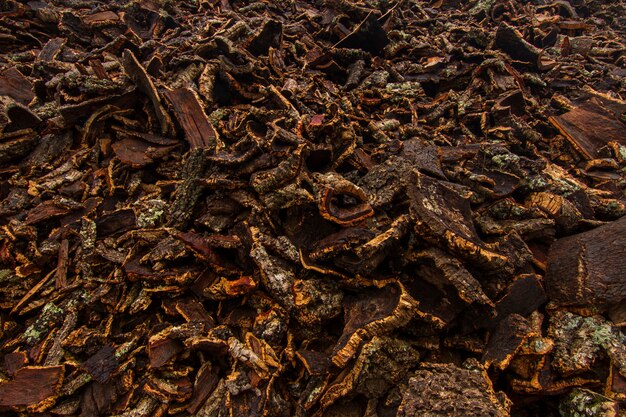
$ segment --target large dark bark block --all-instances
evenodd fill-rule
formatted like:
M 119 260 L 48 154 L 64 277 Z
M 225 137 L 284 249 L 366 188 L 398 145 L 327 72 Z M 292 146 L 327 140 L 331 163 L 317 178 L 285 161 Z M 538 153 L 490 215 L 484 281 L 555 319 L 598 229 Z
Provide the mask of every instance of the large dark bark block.
M 626 299 L 626 216 L 616 221 L 587 232 L 560 239 L 550 249 L 548 260 L 546 278 L 546 289 L 550 300 L 564 306 L 596 307 L 603 310 Z

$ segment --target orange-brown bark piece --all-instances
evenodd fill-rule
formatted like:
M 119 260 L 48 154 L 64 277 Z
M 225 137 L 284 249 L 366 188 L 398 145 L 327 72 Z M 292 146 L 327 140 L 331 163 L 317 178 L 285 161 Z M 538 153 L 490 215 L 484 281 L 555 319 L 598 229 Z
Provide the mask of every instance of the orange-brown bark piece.
M 0 406 L 22 406 L 35 405 L 57 393 L 62 381 L 64 370 L 64 366 L 52 366 L 48 367 L 25 367 L 17 371 L 13 380 L 0 384 Z

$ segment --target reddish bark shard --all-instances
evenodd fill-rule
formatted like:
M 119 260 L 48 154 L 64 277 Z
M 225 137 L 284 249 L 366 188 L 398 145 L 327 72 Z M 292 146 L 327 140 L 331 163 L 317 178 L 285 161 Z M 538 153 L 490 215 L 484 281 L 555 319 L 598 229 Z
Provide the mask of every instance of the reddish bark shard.
M 0 77 L 0 95 L 7 95 L 23 105 L 27 105 L 32 101 L 35 96 L 34 92 L 32 91 L 33 87 L 32 83 L 17 69 L 14 66 L 4 71 Z
M 142 167 L 153 162 L 148 153 L 150 146 L 151 145 L 143 141 L 129 138 L 127 138 L 112 144 L 112 148 L 118 158 L 124 163 L 136 168 Z
M 33 366 L 19 369 L 12 380 L 0 384 L 0 406 L 27 406 L 37 404 L 57 394 L 62 382 L 64 373 L 64 366 L 37 367 Z
M 174 109 L 174 113 L 179 121 L 185 133 L 186 138 L 190 144 L 192 149 L 197 148 L 207 148 L 210 150 L 214 150 L 217 143 L 217 133 L 209 121 L 196 94 L 191 90 L 187 88 L 182 88 L 173 90 L 166 91 L 165 95 Z
M 616 142 L 626 146 L 626 125 L 612 117 L 605 109 L 594 103 L 588 102 L 560 116 L 554 116 L 549 119 L 577 150 L 588 159 L 594 159 L 600 157 L 602 150 L 611 142 Z

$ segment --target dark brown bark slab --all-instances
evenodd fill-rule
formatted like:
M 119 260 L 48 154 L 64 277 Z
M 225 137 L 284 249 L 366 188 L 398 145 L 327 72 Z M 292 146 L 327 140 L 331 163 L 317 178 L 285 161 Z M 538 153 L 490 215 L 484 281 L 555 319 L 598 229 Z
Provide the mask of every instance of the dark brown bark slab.
M 592 103 L 586 103 L 560 116 L 553 116 L 550 120 L 577 150 L 588 159 L 594 159 L 600 157 L 602 149 L 606 147 L 609 142 L 616 142 L 626 146 L 626 125 L 607 114 L 607 111 L 601 107 Z
M 622 301 L 626 296 L 626 278 L 623 273 L 626 269 L 626 217 L 587 232 L 560 239 L 555 242 L 550 249 L 548 260 L 546 276 L 546 288 L 549 299 L 561 305 L 584 307 L 591 307 L 603 310 Z
M 189 88 L 166 91 L 165 95 L 172 106 L 175 114 L 181 125 L 185 133 L 186 138 L 192 149 L 199 148 L 205 148 L 212 150 L 215 148 L 217 140 L 217 133 L 207 118 L 197 97 Z
M 4 71 L 0 77 L 0 95 L 7 95 L 12 98 L 17 102 L 23 105 L 27 105 L 32 101 L 35 96 L 34 92 L 32 91 L 33 87 L 32 83 L 17 69 L 14 66 Z

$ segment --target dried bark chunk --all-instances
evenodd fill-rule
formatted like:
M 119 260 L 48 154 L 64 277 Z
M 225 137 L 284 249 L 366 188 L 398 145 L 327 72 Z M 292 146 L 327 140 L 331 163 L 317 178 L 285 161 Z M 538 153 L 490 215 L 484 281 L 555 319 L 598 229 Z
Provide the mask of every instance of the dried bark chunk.
M 0 95 L 6 95 L 12 98 L 19 103 L 26 106 L 32 101 L 35 96 L 33 89 L 33 85 L 16 67 L 11 67 L 2 73 L 0 77 Z
M 32 346 L 44 339 L 53 328 L 55 324 L 60 324 L 65 311 L 63 308 L 57 306 L 52 302 L 48 302 L 43 308 L 36 320 L 22 333 L 21 338 L 26 344 Z
M 300 350 L 296 352 L 297 358 L 301 361 L 308 373 L 313 376 L 322 375 L 328 374 L 331 369 L 332 364 L 329 357 L 325 354 L 321 352 L 312 351 L 308 350 Z
M 121 209 L 98 217 L 95 221 L 97 229 L 97 237 L 103 237 L 125 232 L 136 227 L 136 217 L 134 211 L 131 209 Z
M 347 180 L 334 173 L 330 173 L 325 175 L 316 175 L 316 177 L 321 183 L 321 189 L 319 197 L 319 209 L 322 216 L 327 219 L 341 225 L 351 225 L 359 222 L 373 215 L 374 211 L 370 204 L 367 194 L 359 187 Z
M 322 407 L 326 408 L 342 397 L 354 393 L 363 395 L 367 398 L 379 398 L 393 386 L 403 380 L 411 368 L 417 365 L 420 357 L 418 351 L 406 342 L 393 338 L 376 336 L 363 346 L 356 361 L 347 374 L 341 374 L 327 389 L 320 401 Z
M 39 140 L 32 130 L 29 129 L 7 134 L 0 134 L 0 164 L 7 164 L 25 156 L 37 146 Z
M 17 103 L 15 103 L 6 107 L 6 114 L 10 121 L 7 131 L 14 131 L 26 129 L 35 129 L 41 124 L 42 120 L 38 115 L 33 112 L 27 107 Z
M 425 140 L 417 138 L 413 138 L 403 142 L 402 156 L 415 165 L 417 169 L 425 173 L 441 179 L 447 179 L 442 169 L 438 153 L 438 148 Z
M 489 249 L 479 237 L 472 222 L 471 211 L 468 198 L 464 197 L 451 185 L 414 172 L 410 177 L 407 186 L 407 192 L 410 202 L 410 213 L 415 222 L 415 229 L 417 233 L 432 241 L 441 245 L 459 255 L 481 265 L 487 265 L 496 269 L 510 267 L 510 261 L 504 256 Z
M 174 112 L 184 131 L 187 141 L 190 143 L 191 149 L 200 148 L 206 148 L 212 152 L 214 151 L 218 140 L 218 134 L 208 120 L 199 100 L 195 93 L 190 88 L 178 88 L 180 89 L 170 90 L 165 92 L 166 97 L 172 105 Z
M 570 232 L 574 231 L 583 217 L 582 215 L 575 205 L 562 196 L 547 192 L 532 193 L 527 200 L 527 206 L 539 208 L 555 220 L 558 226 L 566 232 Z
M 320 239 L 312 246 L 307 258 L 313 261 L 322 261 L 331 259 L 343 253 L 353 251 L 357 245 L 367 242 L 375 237 L 375 233 L 368 229 L 360 227 L 347 227 Z
M 499 323 L 489 340 L 482 358 L 482 361 L 488 366 L 493 365 L 502 370 L 506 368 L 516 353 L 525 342 L 531 337 L 537 335 L 525 318 L 517 314 L 511 314 Z
M 296 276 L 291 266 L 283 260 L 275 256 L 270 255 L 265 247 L 259 243 L 255 243 L 250 252 L 251 257 L 259 269 L 262 277 L 262 283 L 269 292 L 282 306 L 288 310 L 292 310 L 295 305 L 295 297 L 292 288 L 294 287 Z
M 618 403 L 602 395 L 587 389 L 575 388 L 569 395 L 562 399 L 559 405 L 559 412 L 562 417 L 578 417 L 582 416 L 599 417 L 618 417 L 620 408 Z
M 538 276 L 534 274 L 530 274 L 517 277 L 509 287 L 506 294 L 497 302 L 496 309 L 498 316 L 505 317 L 510 314 L 517 314 L 525 316 L 534 311 L 548 300 L 542 286 L 542 282 Z
M 60 53 L 63 46 L 66 42 L 66 39 L 62 38 L 53 38 L 48 41 L 43 47 L 39 53 L 37 59 L 44 62 L 52 62 L 58 55 Z
M 148 143 L 139 140 L 127 138 L 112 144 L 112 148 L 118 158 L 124 163 L 136 168 L 140 168 L 154 161 L 148 156 L 147 152 L 150 146 Z
M 601 352 L 605 351 L 622 375 L 626 375 L 626 349 L 625 344 L 626 338 L 620 330 L 600 316 L 586 317 L 563 311 L 557 311 L 551 317 L 548 334 L 554 341 L 554 358 L 552 362 L 555 369 L 565 376 L 589 370 Z
M 320 279 L 308 279 L 306 280 L 296 280 L 293 285 L 292 289 L 294 298 L 294 303 L 297 308 L 297 318 L 303 324 L 316 326 L 339 315 L 341 311 L 343 295 L 335 283 Z
M 526 62 L 536 68 L 539 64 L 539 60 L 541 51 L 537 48 L 523 39 L 519 32 L 514 28 L 505 23 L 501 23 L 497 30 L 495 40 L 496 46 L 508 54 L 514 59 Z
M 94 381 L 89 384 L 82 394 L 80 404 L 80 411 L 82 416 L 92 416 L 107 415 L 115 404 L 117 397 L 117 387 L 112 384 L 103 384 Z
M 364 291 L 357 296 L 346 297 L 344 303 L 344 319 L 345 325 L 342 334 L 333 350 L 332 361 L 336 366 L 344 366 L 355 354 L 360 344 L 365 338 L 386 333 L 399 326 L 406 324 L 411 318 L 417 314 L 417 302 L 410 297 L 402 285 L 396 284 L 390 284 L 382 288 Z
M 485 416 L 504 417 L 509 415 L 507 407 L 499 398 L 483 371 L 462 369 L 450 364 L 424 364 L 409 381 L 408 389 L 404 394 L 398 412 L 398 417 L 434 417 L 463 415 L 470 417 L 481 417 Z
M 71 208 L 58 203 L 54 201 L 49 200 L 42 203 L 30 210 L 29 211 L 25 220 L 25 223 L 29 225 L 39 223 L 39 222 L 52 219 L 52 218 L 61 216 L 71 212 Z
M 115 356 L 115 349 L 110 346 L 104 346 L 94 355 L 84 362 L 81 366 L 84 369 L 97 381 L 103 384 L 107 382 L 119 366 L 118 360 Z
M 545 280 L 547 293 L 550 300 L 564 306 L 588 306 L 603 310 L 618 303 L 626 298 L 626 276 L 622 273 L 626 268 L 626 216 L 618 220 L 589 231 L 557 240 L 550 249 Z
M 302 153 L 305 147 L 303 143 L 295 149 L 274 168 L 266 171 L 258 171 L 253 174 L 250 179 L 250 183 L 254 189 L 260 194 L 264 194 L 273 191 L 277 190 L 296 178 L 302 166 Z
M 416 254 L 416 259 L 425 262 L 432 262 L 435 273 L 421 274 L 424 279 L 436 286 L 443 292 L 445 292 L 444 286 L 451 286 L 455 288 L 460 299 L 469 304 L 476 303 L 492 306 L 495 305 L 484 292 L 481 285 L 459 261 L 439 249 L 433 248 Z
M 16 371 L 20 369 L 25 366 L 28 362 L 28 360 L 25 352 L 13 352 L 11 353 L 7 353 L 4 357 L 4 369 L 6 369 L 10 375 L 14 375 Z
M 207 152 L 202 147 L 191 151 L 184 165 L 182 174 L 183 182 L 177 187 L 174 202 L 170 207 L 169 214 L 168 225 L 174 227 L 185 230 L 193 215 L 194 209 L 200 197 L 203 188 L 196 182 L 204 176 L 208 165 Z
M 193 394 L 186 408 L 186 411 L 193 415 L 202 407 L 206 400 L 216 388 L 220 380 L 217 374 L 218 369 L 213 366 L 211 362 L 207 361 L 199 369 L 194 383 Z
M 64 366 L 37 367 L 33 366 L 19 369 L 12 380 L 0 384 L 0 406 L 28 406 L 37 404 L 57 394 L 58 394 L 63 379 L 64 371 Z
M 134 89 L 126 93 L 119 95 L 110 95 L 102 97 L 98 97 L 83 101 L 77 104 L 70 104 L 61 106 L 58 110 L 67 126 L 76 123 L 80 118 L 88 117 L 103 107 L 108 105 L 120 108 L 134 107 L 139 100 L 137 92 Z
M 174 130 L 172 122 L 170 117 L 162 105 L 160 96 L 152 80 L 135 56 L 130 50 L 125 50 L 123 54 L 123 59 L 124 69 L 137 85 L 140 90 L 149 97 L 152 102 L 155 112 L 160 122 L 161 132 L 164 135 L 173 134 Z
M 579 152 L 589 160 L 601 157 L 602 150 L 605 149 L 608 143 L 613 142 L 626 146 L 626 126 L 621 122 L 610 116 L 604 108 L 591 102 L 588 102 L 560 116 L 551 116 L 550 120 L 568 140 Z
M 381 54 L 385 46 L 390 42 L 386 32 L 374 14 L 370 13 L 366 17 L 362 22 L 358 24 L 354 30 L 335 45 L 336 47 L 355 48 L 359 48 L 374 54 Z
M 281 46 L 283 32 L 282 23 L 276 20 L 270 19 L 263 26 L 263 27 L 259 33 L 251 39 L 247 49 L 255 56 L 266 55 L 271 47 L 278 48 Z
M 346 257 L 346 259 L 336 263 L 351 272 L 356 272 L 364 274 L 370 273 L 375 270 L 380 265 L 392 254 L 394 249 L 402 238 L 408 234 L 410 227 L 409 215 L 401 215 L 390 224 L 389 228 L 371 239 L 355 248 L 353 256 Z M 353 258 L 356 254 L 356 259 Z
M 106 24 L 110 24 L 114 23 L 120 19 L 119 15 L 112 11 L 101 11 L 103 12 L 98 12 L 87 15 L 82 17 L 83 22 L 88 25 L 93 26 Z

